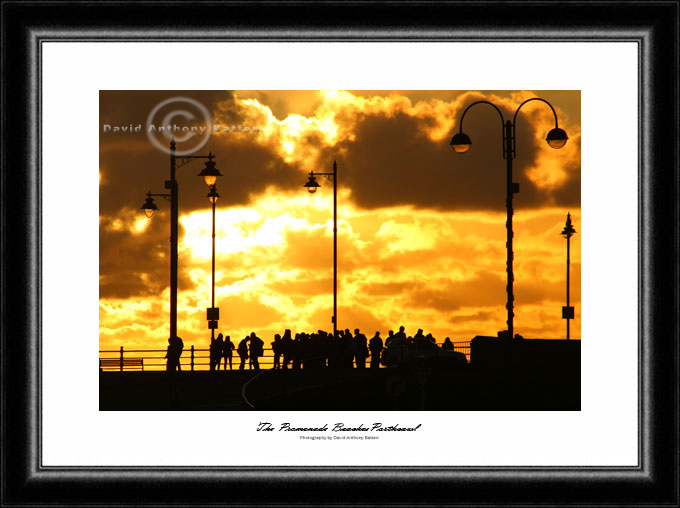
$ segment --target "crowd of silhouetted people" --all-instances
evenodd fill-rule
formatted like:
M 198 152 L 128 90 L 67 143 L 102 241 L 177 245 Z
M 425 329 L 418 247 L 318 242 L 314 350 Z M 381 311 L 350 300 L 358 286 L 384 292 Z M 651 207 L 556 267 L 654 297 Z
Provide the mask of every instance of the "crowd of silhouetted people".
M 380 367 L 380 362 L 382 351 L 393 343 L 415 343 L 425 341 L 436 344 L 436 339 L 430 334 L 424 335 L 422 328 L 412 337 L 406 335 L 404 325 L 396 333 L 390 330 L 384 341 L 378 330 L 370 340 L 357 328 L 352 335 L 349 329 L 339 330 L 335 335 L 321 330 L 313 333 L 296 333 L 294 338 L 290 329 L 286 329 L 283 335 L 276 334 L 271 345 L 273 356 L 273 369 L 287 370 L 331 368 L 340 369 L 366 369 L 368 361 L 370 368 L 376 369 Z M 212 338 L 209 350 L 209 363 L 211 372 L 219 370 L 221 365 L 224 370 L 233 370 L 234 355 L 238 355 L 238 370 L 260 370 L 259 359 L 264 355 L 264 341 L 253 332 L 235 344 L 230 337 L 219 333 L 216 338 Z M 167 370 L 181 370 L 179 360 L 184 346 L 181 338 L 169 339 L 167 355 Z M 454 346 L 448 336 L 440 347 L 444 350 L 454 351 Z

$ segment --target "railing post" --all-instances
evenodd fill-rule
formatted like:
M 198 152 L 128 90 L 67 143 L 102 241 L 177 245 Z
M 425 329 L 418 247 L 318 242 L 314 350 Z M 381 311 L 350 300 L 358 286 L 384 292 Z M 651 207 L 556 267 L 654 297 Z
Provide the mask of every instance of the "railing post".
M 120 369 L 121 373 L 123 371 L 123 367 L 124 361 L 123 362 L 124 354 L 124 349 L 122 345 L 120 348 Z
M 191 371 L 194 371 L 194 345 L 192 345 L 191 348 Z

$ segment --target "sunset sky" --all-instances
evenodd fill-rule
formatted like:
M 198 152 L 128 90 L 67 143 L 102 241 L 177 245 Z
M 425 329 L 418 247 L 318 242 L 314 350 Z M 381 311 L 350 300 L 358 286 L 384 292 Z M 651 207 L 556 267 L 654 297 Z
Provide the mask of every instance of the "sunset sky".
M 220 309 L 220 331 L 238 341 L 253 330 L 267 342 L 287 328 L 297 331 L 332 330 L 333 183 L 319 177 L 320 189 L 312 196 L 302 187 L 310 171 L 331 172 L 334 159 L 338 165 L 338 328 L 360 328 L 369 337 L 405 325 L 410 335 L 420 328 L 441 340 L 467 341 L 476 335 L 493 335 L 506 328 L 505 172 L 499 115 L 487 105 L 476 106 L 465 115 L 465 132 L 472 138 L 472 148 L 466 154 L 455 154 L 448 145 L 465 107 L 476 100 L 491 100 L 510 120 L 520 102 L 537 95 L 551 102 L 570 141 L 560 150 L 551 149 L 543 140 L 555 123 L 550 108 L 536 100 L 524 106 L 517 117 L 514 181 L 521 185 L 514 199 L 515 332 L 527 338 L 563 338 L 566 331 L 560 308 L 565 304 L 566 240 L 560 235 L 569 211 L 577 233 L 571 240 L 571 302 L 577 315 L 571 326 L 571 338 L 580 338 L 580 91 L 491 91 L 100 91 L 100 289 L 99 312 L 100 349 L 165 348 L 169 332 L 169 202 L 155 197 L 159 211 L 149 220 L 140 209 L 147 191 L 162 193 L 169 174 L 169 155 L 153 146 L 146 133 L 147 116 L 159 102 L 176 97 L 193 98 L 208 109 L 213 125 L 258 127 L 258 132 L 214 132 L 197 154 L 213 153 L 220 172 L 216 220 L 216 304 Z M 200 172 L 205 163 L 200 158 L 178 169 L 180 229 L 179 256 L 178 331 L 186 346 L 208 347 L 210 335 L 204 313 L 210 305 L 212 213 Z M 142 126 L 141 132 L 106 132 L 104 126 Z M 176 146 L 185 150 L 205 137 L 204 133 Z M 177 116 L 171 123 L 183 126 L 196 124 Z M 157 126 L 174 105 L 156 115 Z

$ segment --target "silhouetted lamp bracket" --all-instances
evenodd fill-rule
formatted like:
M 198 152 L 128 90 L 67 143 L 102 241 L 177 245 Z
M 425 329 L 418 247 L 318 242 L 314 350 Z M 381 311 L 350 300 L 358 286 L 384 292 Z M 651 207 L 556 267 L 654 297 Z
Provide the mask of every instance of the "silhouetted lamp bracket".
M 205 162 L 205 168 L 197 175 L 203 177 L 205 182 L 208 187 L 213 187 L 217 181 L 217 177 L 223 176 L 219 170 L 215 167 L 216 163 L 212 160 L 214 156 L 210 151 L 208 157 L 208 161 Z

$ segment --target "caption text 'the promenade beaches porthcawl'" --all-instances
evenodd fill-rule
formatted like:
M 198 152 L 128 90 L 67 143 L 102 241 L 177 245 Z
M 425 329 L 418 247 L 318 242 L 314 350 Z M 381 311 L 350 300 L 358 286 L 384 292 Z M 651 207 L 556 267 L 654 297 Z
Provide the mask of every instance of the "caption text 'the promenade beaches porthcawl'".
M 413 432 L 418 430 L 421 426 L 421 423 L 414 427 L 403 427 L 398 424 L 391 425 L 387 425 L 378 422 L 367 425 L 361 424 L 357 426 L 349 426 L 343 423 L 336 423 L 331 426 L 328 424 L 318 427 L 295 427 L 288 423 L 282 423 L 277 429 L 272 423 L 266 422 L 260 422 L 256 430 L 261 431 L 269 432 L 278 431 L 307 432 L 363 432 L 386 431 L 391 432 L 398 431 Z

